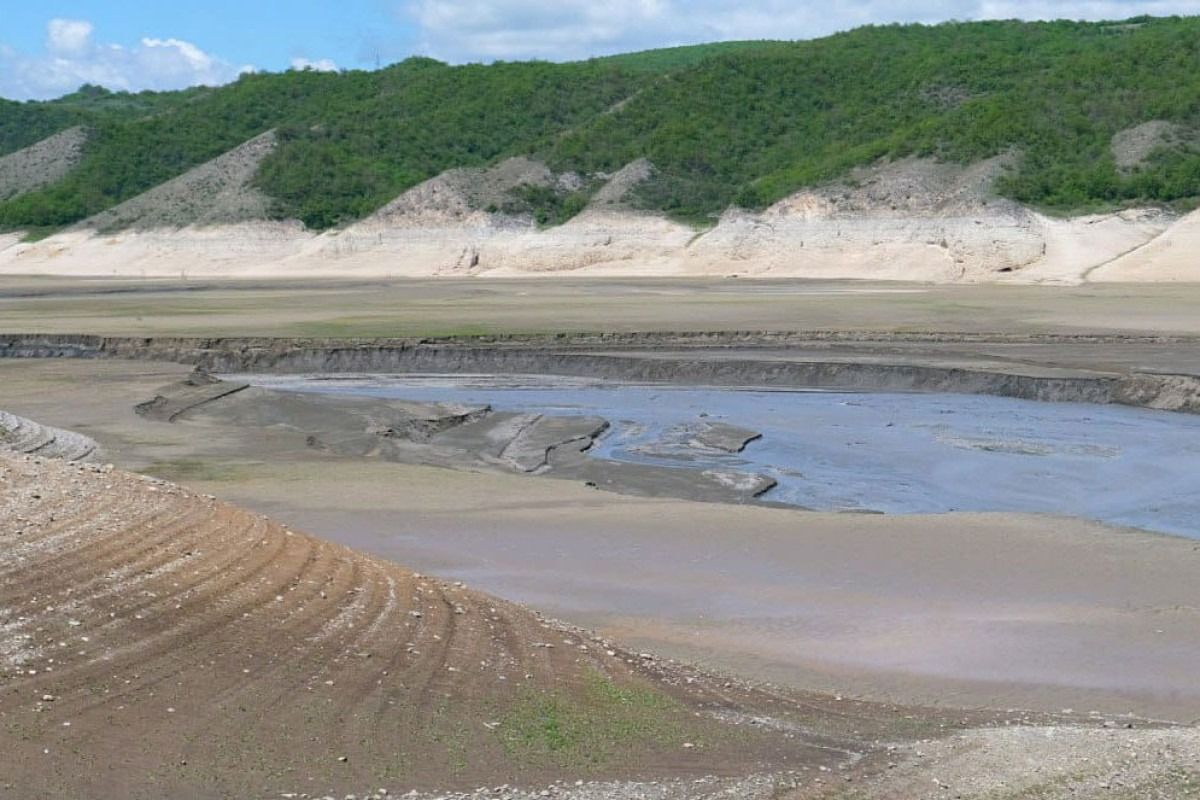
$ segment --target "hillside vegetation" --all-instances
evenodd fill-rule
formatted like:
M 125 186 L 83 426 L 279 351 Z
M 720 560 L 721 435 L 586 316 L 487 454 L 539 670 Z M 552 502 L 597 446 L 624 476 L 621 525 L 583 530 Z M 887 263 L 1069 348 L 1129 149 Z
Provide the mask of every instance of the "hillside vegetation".
M 0 229 L 41 228 L 71 224 L 117 204 L 273 128 L 280 144 L 260 167 L 255 183 L 272 199 L 272 214 L 321 229 L 360 219 L 406 189 L 449 168 L 484 165 L 517 154 L 542 158 L 557 172 L 609 173 L 642 156 L 655 165 L 655 177 L 639 186 L 636 203 L 683 219 L 703 222 L 731 205 L 760 209 L 800 188 L 845 176 L 852 167 L 882 159 L 921 154 L 963 164 L 1008 153 L 1014 166 L 996 186 L 1001 195 L 1060 213 L 1147 203 L 1191 207 L 1200 193 L 1200 18 L 1139 18 L 1118 23 L 1000 22 L 870 27 L 807 42 L 737 42 L 653 51 L 567 64 L 537 62 L 452 66 L 417 57 L 375 72 L 254 74 L 222 88 L 130 95 L 89 88 L 59 100 L 41 103 L 0 103 L 0 156 L 76 124 L 92 129 L 82 162 L 64 181 L 0 204 Z M 1114 136 L 1151 121 L 1168 123 L 1172 136 L 1138 145 L 1146 153 L 1133 165 L 1113 154 Z M 520 200 L 542 207 L 539 218 L 558 220 L 584 203 L 543 192 Z

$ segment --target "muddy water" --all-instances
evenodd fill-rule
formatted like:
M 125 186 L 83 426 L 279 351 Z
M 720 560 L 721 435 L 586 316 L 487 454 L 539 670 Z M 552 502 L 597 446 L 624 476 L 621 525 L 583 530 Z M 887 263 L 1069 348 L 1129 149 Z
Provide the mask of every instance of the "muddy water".
M 597 458 L 765 474 L 779 483 L 763 500 L 821 510 L 872 511 L 896 514 L 971 511 L 1048 512 L 1200 539 L 1200 417 L 1113 406 L 1045 403 L 972 395 L 886 394 L 738 390 L 629 385 L 549 376 L 456 376 L 408 375 L 347 378 L 253 376 L 253 381 L 279 389 L 364 395 L 422 401 L 490 404 L 494 409 L 562 415 L 600 415 L 613 423 L 591 452 Z M 699 446 L 695 433 L 714 421 L 747 427 L 763 434 L 738 454 Z

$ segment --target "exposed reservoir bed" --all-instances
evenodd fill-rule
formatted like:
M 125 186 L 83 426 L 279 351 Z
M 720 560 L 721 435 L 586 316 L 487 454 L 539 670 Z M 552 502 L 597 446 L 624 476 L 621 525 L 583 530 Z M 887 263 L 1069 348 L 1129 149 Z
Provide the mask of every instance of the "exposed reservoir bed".
M 814 509 L 902 514 L 959 511 L 1008 511 L 1064 514 L 1200 539 L 1200 417 L 1119 406 L 1039 402 L 978 395 L 821 392 L 723 389 L 631 384 L 555 376 L 427 375 L 356 376 L 238 376 L 260 386 L 280 390 L 469 405 L 490 405 L 494 410 L 561 417 L 602 417 L 612 424 L 589 451 L 594 458 L 737 475 L 763 475 L 777 482 L 762 500 Z

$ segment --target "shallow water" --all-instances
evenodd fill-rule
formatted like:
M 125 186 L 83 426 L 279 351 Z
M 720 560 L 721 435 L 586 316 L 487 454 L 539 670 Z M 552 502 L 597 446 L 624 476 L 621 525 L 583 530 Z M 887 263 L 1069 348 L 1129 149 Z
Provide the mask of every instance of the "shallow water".
M 613 424 L 592 450 L 593 457 L 687 467 L 732 469 L 769 475 L 779 484 L 762 499 L 816 509 L 916 513 L 958 511 L 1015 511 L 1060 513 L 1200 539 L 1200 417 L 1116 406 L 1039 402 L 975 395 L 817 392 L 719 389 L 633 385 L 551 376 L 398 375 L 345 378 L 243 376 L 260 385 L 283 390 L 361 395 L 418 401 L 487 404 L 500 411 L 599 415 Z M 694 430 L 713 421 L 751 428 L 763 434 L 738 454 L 716 452 L 691 445 Z

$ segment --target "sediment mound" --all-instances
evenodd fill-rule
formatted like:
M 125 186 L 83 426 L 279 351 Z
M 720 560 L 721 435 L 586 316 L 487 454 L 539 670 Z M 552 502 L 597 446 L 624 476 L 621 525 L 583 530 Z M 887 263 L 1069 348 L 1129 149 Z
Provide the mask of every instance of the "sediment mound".
M 32 454 L 75 462 L 84 462 L 97 459 L 100 455 L 99 447 L 95 441 L 83 434 L 43 425 L 35 421 L 0 410 L 0 452 Z
M 775 480 L 761 474 L 633 464 L 621 461 L 589 458 L 586 453 L 611 424 L 603 418 L 568 413 L 556 414 L 494 412 L 490 406 L 408 402 L 394 399 L 276 390 L 216 379 L 198 371 L 187 379 L 159 388 L 153 398 L 136 406 L 137 414 L 155 421 L 289 431 L 297 444 L 343 456 L 378 458 L 391 461 L 471 469 L 488 468 L 533 475 L 542 474 L 591 483 L 594 487 L 641 494 L 651 486 L 677 496 L 725 502 L 745 502 L 773 488 Z M 709 426 L 697 433 L 706 444 L 737 453 L 756 433 L 731 426 Z
M 330 544 L 171 484 L 102 467 L 0 453 L 0 717 L 7 733 L 2 784 L 23 796 L 152 797 L 278 796 L 285 792 L 343 795 L 347 790 L 474 787 L 581 774 L 587 778 L 740 773 L 803 763 L 832 765 L 858 757 L 846 747 L 807 733 L 785 737 L 757 727 L 728 737 L 719 716 L 740 713 L 754 700 L 783 711 L 783 702 L 617 649 L 609 643 L 551 623 L 517 606 Z
M 81 127 L 72 127 L 23 149 L 0 158 L 0 202 L 8 200 L 55 183 L 65 177 L 81 160 L 88 133 Z

